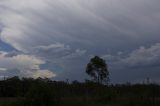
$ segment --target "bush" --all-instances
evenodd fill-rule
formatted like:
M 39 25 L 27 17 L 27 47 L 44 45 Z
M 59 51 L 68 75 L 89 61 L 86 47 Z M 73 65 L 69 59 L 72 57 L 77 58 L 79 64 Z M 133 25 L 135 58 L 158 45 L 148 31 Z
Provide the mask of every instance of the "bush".
M 53 91 L 50 86 L 44 83 L 36 83 L 38 84 L 33 84 L 28 92 L 26 96 L 26 98 L 25 102 L 26 106 L 53 106 L 55 105 L 57 100 L 56 99 Z

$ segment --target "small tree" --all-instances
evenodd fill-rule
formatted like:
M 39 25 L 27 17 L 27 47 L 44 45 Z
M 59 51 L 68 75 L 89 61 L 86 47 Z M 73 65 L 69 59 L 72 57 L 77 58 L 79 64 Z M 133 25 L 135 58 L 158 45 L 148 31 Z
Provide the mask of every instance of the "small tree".
M 86 72 L 89 76 L 93 77 L 95 81 L 99 83 L 106 82 L 106 84 L 109 80 L 109 73 L 107 65 L 105 61 L 106 60 L 104 60 L 98 56 L 94 56 L 96 57 L 91 58 L 90 62 L 88 63 L 86 68 Z

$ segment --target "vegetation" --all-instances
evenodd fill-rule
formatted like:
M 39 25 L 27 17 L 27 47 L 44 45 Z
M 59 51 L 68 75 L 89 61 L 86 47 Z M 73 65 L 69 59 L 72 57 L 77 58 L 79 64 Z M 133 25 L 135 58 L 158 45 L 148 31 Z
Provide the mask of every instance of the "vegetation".
M 69 84 L 70 83 L 59 81 L 52 81 L 48 79 L 43 79 L 39 78 L 39 79 L 24 78 L 20 79 L 18 77 L 15 77 L 0 81 L 0 106 L 83 106 L 116 106 L 160 106 L 160 87 L 159 85 L 151 84 L 137 84 L 133 85 L 129 84 L 119 85 L 104 85 L 90 81 L 86 81 L 85 83 L 81 83 L 77 81 L 73 81 L 73 82 Z
M 91 58 L 90 62 L 87 64 L 86 73 L 92 77 L 93 77 L 96 82 L 99 83 L 106 82 L 107 83 L 109 79 L 108 75 L 109 76 L 108 68 L 106 63 L 105 60 L 102 59 L 98 56 L 93 57 L 95 58 Z

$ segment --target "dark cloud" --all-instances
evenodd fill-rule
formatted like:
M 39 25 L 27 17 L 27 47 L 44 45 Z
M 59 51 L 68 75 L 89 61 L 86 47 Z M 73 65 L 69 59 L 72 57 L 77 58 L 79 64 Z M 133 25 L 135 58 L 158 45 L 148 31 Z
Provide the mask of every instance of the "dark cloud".
M 159 8 L 160 0 L 136 0 L 132 1 L 124 0 L 100 0 L 102 1 L 94 0 L 90 1 L 86 0 L 33 0 L 5 0 L 0 2 L 0 21 L 4 26 L 0 38 L 5 42 L 9 44 L 17 50 L 28 55 L 35 55 L 50 64 L 48 68 L 55 68 L 50 65 L 61 67 L 62 71 L 58 77 L 62 79 L 65 77 L 68 77 L 72 79 L 76 79 L 75 75 L 79 77 L 78 79 L 83 79 L 85 66 L 91 55 L 99 55 L 106 58 L 111 68 L 111 73 L 118 69 L 123 70 L 121 69 L 128 70 L 123 67 L 137 67 L 145 68 L 146 67 L 154 67 L 159 65 L 159 47 L 160 37 L 159 33 L 160 21 L 160 6 Z M 118 74 L 114 73 L 112 77 L 115 78 Z M 15 54 L 11 52 L 10 56 L 14 56 Z M 142 46 L 146 47 L 144 48 L 136 49 Z M 115 68 L 112 66 L 116 65 Z
M 16 51 L 11 51 L 13 52 L 10 52 L 6 54 L 5 53 L 5 57 L 13 57 L 18 55 L 20 54 Z
M 160 58 L 160 54 L 159 56 L 160 52 L 160 43 L 158 43 L 154 45 L 149 48 L 141 47 L 138 49 L 129 54 L 129 56 L 121 61 L 124 62 L 126 64 L 127 64 L 128 67 L 137 67 L 135 68 L 142 67 L 140 68 L 145 67 L 151 67 L 160 66 L 160 60 L 159 62 Z

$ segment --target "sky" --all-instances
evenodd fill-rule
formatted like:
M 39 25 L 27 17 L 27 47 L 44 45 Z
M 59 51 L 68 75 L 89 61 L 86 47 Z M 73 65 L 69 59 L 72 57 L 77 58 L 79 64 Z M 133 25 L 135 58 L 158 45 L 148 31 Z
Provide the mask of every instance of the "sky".
M 106 60 L 110 74 L 111 83 L 115 83 L 136 82 L 140 83 L 144 81 L 148 78 L 150 78 L 152 82 L 160 82 L 160 30 L 159 32 L 160 24 L 160 0 L 0 0 L 0 78 L 14 76 L 38 78 L 39 77 L 45 78 L 46 77 L 55 80 L 64 80 L 69 79 L 70 81 L 75 80 L 83 81 L 89 78 L 85 72 L 86 65 L 93 56 L 97 55 Z

